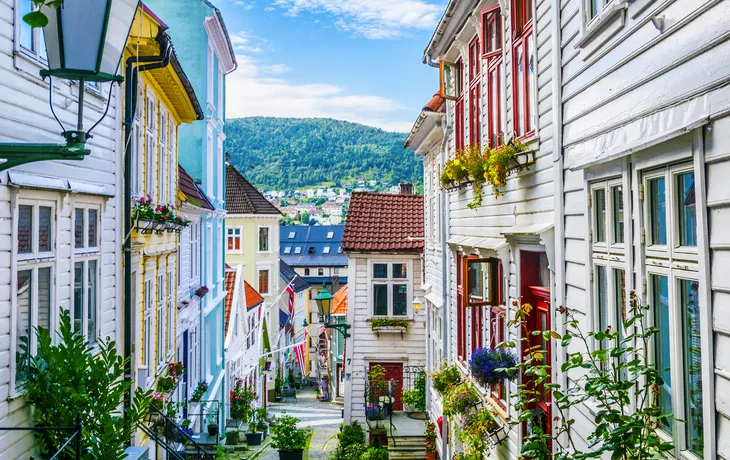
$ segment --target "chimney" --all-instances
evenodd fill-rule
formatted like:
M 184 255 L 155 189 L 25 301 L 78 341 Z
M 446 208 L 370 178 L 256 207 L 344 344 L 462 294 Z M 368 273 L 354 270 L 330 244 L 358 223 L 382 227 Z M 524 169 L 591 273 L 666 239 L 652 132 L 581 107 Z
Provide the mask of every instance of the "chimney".
M 413 194 L 414 192 L 414 187 L 412 183 L 403 182 L 399 184 L 400 188 L 400 194 Z

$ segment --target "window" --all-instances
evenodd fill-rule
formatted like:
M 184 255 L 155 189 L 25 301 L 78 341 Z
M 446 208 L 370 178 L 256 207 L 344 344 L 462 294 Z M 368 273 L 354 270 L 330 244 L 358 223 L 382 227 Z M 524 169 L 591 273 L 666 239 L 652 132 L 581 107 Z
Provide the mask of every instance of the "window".
M 342 247 L 340 246 L 338 246 L 337 253 L 340 254 L 342 253 Z
M 22 20 L 22 17 L 34 10 L 33 4 L 32 0 L 18 0 L 19 14 L 19 40 L 20 49 L 23 53 L 40 60 L 47 61 L 47 53 L 43 36 L 43 28 L 33 28 Z
M 212 161 L 205 161 L 205 171 L 206 177 L 203 185 L 205 186 L 205 192 L 208 197 L 214 197 L 213 183 L 214 179 L 213 170 L 213 166 Z M 208 130 L 207 139 L 207 158 L 213 159 L 215 154 L 214 150 L 212 133 Z
M 340 273 L 340 269 L 339 267 L 335 267 L 333 270 L 334 275 L 339 275 Z
M 295 238 L 296 234 L 296 232 L 292 232 L 294 231 L 290 232 L 289 231 L 288 238 L 291 239 Z
M 140 124 L 140 110 L 137 110 L 133 124 L 130 142 L 132 145 L 131 160 L 130 165 L 131 169 L 130 184 L 132 195 L 136 197 L 142 195 L 140 178 L 141 164 L 145 161 L 141 157 L 143 150 L 143 142 Z
M 606 6 L 612 2 L 612 0 L 586 0 L 586 22 L 590 22 L 597 17 L 605 10 Z
M 175 302 L 174 295 L 175 291 L 174 284 L 174 280 L 175 276 L 173 271 L 169 271 L 167 279 L 168 300 L 167 301 L 167 355 L 170 359 L 174 354 L 175 333 Z
M 259 227 L 259 252 L 270 252 L 270 243 L 269 239 L 270 227 Z
M 481 145 L 481 50 L 479 38 L 479 33 L 473 39 L 469 46 L 469 129 L 470 143 L 473 145 Z
M 227 251 L 239 251 L 241 248 L 241 228 L 227 228 Z
M 145 146 L 146 152 L 145 177 L 146 177 L 145 192 L 149 196 L 154 197 L 156 192 L 155 184 L 156 174 L 157 150 L 156 115 L 157 117 L 156 103 L 152 95 L 148 93 L 146 108 L 146 142 Z
M 192 280 L 199 278 L 200 258 L 200 224 L 197 222 L 192 222 L 189 228 L 190 230 L 190 254 L 191 264 L 190 271 Z
M 153 353 L 153 321 L 152 317 L 153 311 L 153 299 L 154 293 L 153 288 L 152 279 L 146 279 L 145 283 L 144 300 L 145 298 L 144 325 L 144 364 L 149 371 L 152 369 L 154 356 Z M 148 372 L 148 384 L 153 380 L 152 372 Z
M 660 329 L 654 341 L 654 363 L 665 383 L 659 388 L 658 403 L 662 411 L 687 422 L 681 423 L 669 422 L 662 428 L 673 440 L 680 450 L 687 450 L 703 457 L 703 418 L 702 357 L 700 315 L 704 313 L 699 294 L 700 282 L 696 264 L 686 264 L 698 260 L 694 172 L 691 164 L 669 166 L 645 173 L 639 194 L 642 205 L 642 234 L 646 240 L 643 249 L 646 265 L 646 279 L 652 313 L 652 325 Z
M 318 276 L 324 276 L 324 269 L 322 268 L 318 268 Z
M 466 315 L 467 317 L 466 306 L 464 300 L 464 279 L 465 279 L 463 267 L 464 256 L 461 252 L 457 253 L 456 261 L 457 305 L 457 352 L 458 360 L 465 362 L 467 358 L 467 343 L 466 334 L 467 330 Z
M 259 282 L 259 288 L 258 290 L 260 294 L 269 294 L 269 269 L 263 269 L 263 270 L 259 270 L 258 274 Z
M 462 260 L 463 280 L 463 298 L 462 302 L 465 307 L 469 307 L 469 314 L 471 318 L 471 347 L 463 349 L 468 355 L 483 344 L 484 317 L 485 313 L 483 306 L 498 306 L 498 259 L 485 259 L 474 256 L 463 256 Z
M 325 254 L 329 254 L 330 250 L 330 247 L 329 246 L 325 246 L 323 249 L 323 253 Z
M 294 254 L 300 254 L 302 252 L 302 248 L 298 246 L 294 248 Z
M 496 6 L 482 11 L 482 28 L 483 44 L 482 48 L 483 56 L 487 61 L 487 76 L 486 93 L 487 118 L 486 122 L 487 134 L 487 141 L 490 147 L 495 147 L 502 142 L 502 128 L 501 105 L 502 96 L 501 91 L 502 65 L 503 61 L 502 46 L 502 19 L 499 6 Z
M 286 254 L 290 254 L 291 252 L 291 248 L 292 247 L 288 246 L 284 248 L 284 253 Z
M 309 276 L 310 274 L 310 270 L 309 268 L 305 268 L 304 271 L 305 276 Z
M 512 45 L 513 67 L 512 71 L 514 120 L 514 132 L 517 137 L 527 137 L 534 133 L 534 99 L 535 71 L 533 25 L 533 7 L 532 0 L 512 0 L 512 24 L 513 28 Z
M 329 232 L 328 231 L 326 239 L 327 238 L 328 239 L 332 239 L 334 235 L 334 232 Z
M 458 94 L 455 105 L 455 147 L 457 152 L 464 147 L 465 140 L 464 127 L 464 115 L 463 80 L 463 68 L 462 61 L 460 58 L 455 65 L 455 85 L 457 88 L 457 94 Z
M 308 249 L 308 254 L 314 254 L 315 252 L 315 248 L 314 246 L 310 246 Z
M 159 112 L 159 163 L 158 171 L 159 175 L 158 180 L 159 191 L 159 202 L 165 202 L 169 199 L 167 189 L 168 185 L 172 186 L 172 184 L 168 184 L 168 164 L 167 137 L 168 133 L 167 118 L 167 114 L 161 103 L 161 106 Z
M 168 187 L 169 197 L 169 203 L 174 205 L 176 203 L 177 189 L 177 177 L 178 171 L 177 150 L 176 127 L 173 120 L 170 116 L 168 120 L 169 122 L 168 152 L 169 165 L 168 169 L 169 173 Z
M 94 208 L 80 208 L 75 208 L 74 219 L 74 245 L 75 249 L 86 249 L 93 250 L 98 247 L 98 210 Z
M 50 329 L 54 326 L 52 322 L 53 312 L 51 306 L 53 301 L 52 296 L 52 271 L 53 267 L 50 262 L 29 264 L 18 262 L 16 281 L 15 341 L 15 366 L 11 365 L 10 369 L 14 374 L 14 393 L 22 390 L 29 358 L 37 352 L 37 338 L 34 328 L 43 328 Z
M 165 273 L 158 273 L 157 282 L 157 354 L 158 372 L 164 365 L 166 338 L 166 298 L 165 294 L 166 284 Z
M 380 317 L 386 316 L 401 317 L 409 316 L 409 298 L 410 297 L 409 286 L 410 282 L 408 276 L 410 269 L 410 263 L 374 263 L 371 265 L 372 277 L 372 290 L 373 316 Z
M 99 212 L 97 208 L 79 206 L 74 209 L 74 245 L 75 257 L 73 281 L 74 285 L 72 319 L 75 330 L 90 342 L 96 342 L 98 332 L 97 315 L 98 309 L 100 252 L 98 237 L 99 237 Z

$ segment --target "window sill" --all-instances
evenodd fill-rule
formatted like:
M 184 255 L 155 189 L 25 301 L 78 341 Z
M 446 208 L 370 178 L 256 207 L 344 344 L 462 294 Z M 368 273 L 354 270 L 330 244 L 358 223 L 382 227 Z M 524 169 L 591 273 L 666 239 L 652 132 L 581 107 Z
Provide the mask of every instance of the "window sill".
M 14 51 L 14 66 L 15 68 L 28 76 L 27 78 L 31 79 L 40 84 L 46 89 L 50 87 L 50 81 L 41 77 L 39 73 L 41 69 L 47 68 L 47 63 L 35 55 L 28 53 L 21 49 Z
M 613 37 L 616 33 L 622 29 L 625 23 L 625 12 L 627 8 L 627 2 L 625 0 L 611 2 L 602 13 L 596 18 L 586 25 L 581 37 L 576 43 L 574 49 L 582 49 L 584 52 L 583 58 L 584 60 L 593 54 L 604 44 Z

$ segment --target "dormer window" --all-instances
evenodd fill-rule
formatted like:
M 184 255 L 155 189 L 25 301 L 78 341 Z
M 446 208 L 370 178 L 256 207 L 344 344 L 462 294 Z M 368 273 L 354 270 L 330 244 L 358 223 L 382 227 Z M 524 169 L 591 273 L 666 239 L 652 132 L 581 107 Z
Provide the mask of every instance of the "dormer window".
M 334 235 L 334 232 L 328 232 L 327 235 L 327 239 L 332 239 Z
M 301 252 L 301 247 L 295 247 L 295 254 L 300 254 Z
M 308 249 L 308 254 L 314 254 L 315 252 L 315 248 L 314 246 L 310 246 Z
M 296 234 L 296 232 L 292 231 L 293 232 L 289 232 L 288 238 L 291 239 L 295 238 Z
M 330 250 L 330 247 L 329 246 L 325 246 L 323 250 L 324 255 L 325 254 L 329 254 Z
M 291 252 L 291 247 L 285 247 L 284 252 L 286 254 L 290 254 Z

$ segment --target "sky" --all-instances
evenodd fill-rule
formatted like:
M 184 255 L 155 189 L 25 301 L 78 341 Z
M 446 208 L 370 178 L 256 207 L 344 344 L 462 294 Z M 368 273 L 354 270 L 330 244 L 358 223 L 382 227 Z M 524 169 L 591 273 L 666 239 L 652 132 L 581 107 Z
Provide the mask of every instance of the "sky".
M 423 53 L 445 8 L 447 0 L 218 0 L 214 3 L 221 10 L 237 56 L 238 70 L 227 76 L 227 118 L 253 116 L 302 117 L 325 117 L 357 122 L 391 131 L 408 132 L 425 104 L 438 89 L 438 70 L 421 63 Z

